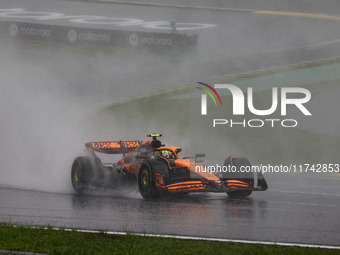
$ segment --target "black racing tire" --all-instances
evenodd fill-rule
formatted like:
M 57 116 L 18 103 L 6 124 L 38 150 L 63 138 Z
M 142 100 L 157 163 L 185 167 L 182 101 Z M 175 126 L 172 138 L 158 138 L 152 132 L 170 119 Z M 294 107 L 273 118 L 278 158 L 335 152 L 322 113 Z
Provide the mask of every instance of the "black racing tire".
M 139 171 L 138 178 L 138 187 L 141 195 L 146 199 L 151 199 L 156 198 L 160 195 L 156 187 L 154 175 L 154 173 L 150 165 L 151 164 L 146 163 L 141 166 L 141 167 Z
M 80 156 L 82 157 L 77 157 L 74 161 L 72 165 L 71 174 L 71 179 L 73 188 L 75 192 L 80 194 L 86 191 L 93 183 L 94 178 L 96 173 L 95 174 L 94 160 L 93 158 L 85 156 Z
M 169 177 L 169 171 L 168 167 L 166 163 L 162 161 L 158 161 L 154 160 L 156 161 L 145 162 L 141 167 L 138 176 L 138 187 L 141 195 L 146 199 L 152 199 L 161 197 L 165 194 L 163 189 L 156 186 L 155 175 L 155 173 L 160 173 L 163 177 L 164 184 L 167 184 Z
M 225 159 L 224 164 L 225 167 L 231 166 L 235 167 L 236 171 L 237 172 L 229 172 L 223 173 L 223 178 L 225 178 L 232 179 L 230 178 L 239 179 L 253 179 L 254 176 L 252 172 L 251 171 L 245 172 L 240 172 L 241 166 L 251 167 L 251 163 L 250 162 L 247 158 L 230 156 Z
M 245 181 L 249 183 L 251 185 L 253 182 L 254 175 L 250 172 L 246 172 L 242 173 L 240 170 L 241 166 L 248 166 L 252 167 L 250 161 L 246 158 L 241 158 L 230 156 L 225 159 L 224 166 L 233 166 L 237 169 L 235 173 L 229 173 L 225 174 L 224 178 L 231 179 L 235 179 Z M 252 191 L 253 190 L 236 190 L 234 191 L 230 191 L 226 192 L 229 197 L 232 198 L 237 198 L 239 199 L 247 197 L 251 195 Z
M 235 198 L 239 199 L 247 197 L 251 195 L 252 191 L 250 190 L 238 190 L 234 191 L 226 192 L 228 196 L 229 197 L 231 198 Z

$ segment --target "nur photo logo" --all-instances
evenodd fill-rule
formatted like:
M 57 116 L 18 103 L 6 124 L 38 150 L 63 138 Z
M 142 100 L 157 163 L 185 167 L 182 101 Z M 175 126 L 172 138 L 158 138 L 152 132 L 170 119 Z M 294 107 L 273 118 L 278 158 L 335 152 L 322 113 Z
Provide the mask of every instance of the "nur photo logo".
M 205 89 L 206 88 L 196 87 L 201 90 L 202 90 L 207 93 L 207 94 L 202 94 L 201 97 L 201 115 L 207 115 L 207 95 L 208 94 L 211 97 L 215 104 L 216 107 L 217 105 L 216 101 L 214 97 L 209 90 Z M 197 83 L 202 85 L 209 89 L 215 94 L 219 101 L 221 106 L 222 106 L 222 102 L 220 96 L 215 89 L 211 86 L 207 84 L 201 82 L 197 82 Z
M 232 112 L 233 116 L 244 116 L 246 107 L 249 112 L 257 116 L 269 116 L 275 113 L 279 110 L 281 116 L 287 116 L 287 107 L 290 105 L 297 108 L 304 116 L 312 116 L 311 112 L 306 108 L 305 104 L 309 102 L 311 98 L 311 94 L 308 89 L 297 87 L 284 87 L 278 88 L 274 86 L 271 90 L 271 106 L 266 109 L 257 109 L 254 105 L 254 93 L 253 88 L 249 87 L 248 86 L 246 95 L 240 88 L 235 85 L 229 84 L 215 84 L 214 87 L 202 82 L 197 82 L 205 87 L 196 87 L 206 93 L 201 95 L 201 115 L 208 115 L 207 94 L 211 97 L 216 107 L 217 105 L 215 98 L 211 92 L 213 92 L 219 101 L 221 106 L 223 106 L 221 98 L 216 89 L 225 89 L 232 95 Z M 221 119 L 213 119 L 213 127 L 220 125 L 230 125 L 230 127 L 236 126 L 251 127 L 262 127 L 267 123 L 273 128 L 278 122 L 284 127 L 296 127 L 298 124 L 297 120 L 293 119 L 273 119 L 268 118 L 264 119 L 252 119 L 239 121 L 237 122 L 232 119 L 219 118 Z

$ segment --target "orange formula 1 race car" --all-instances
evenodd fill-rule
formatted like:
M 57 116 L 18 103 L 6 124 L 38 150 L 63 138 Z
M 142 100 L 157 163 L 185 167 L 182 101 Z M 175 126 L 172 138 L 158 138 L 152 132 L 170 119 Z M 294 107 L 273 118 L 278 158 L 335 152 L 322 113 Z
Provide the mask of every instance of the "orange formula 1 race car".
M 241 169 L 251 169 L 250 162 L 244 158 L 238 158 L 231 156 L 227 158 L 224 163 L 223 169 L 227 171 L 217 173 L 210 171 L 207 167 L 202 165 L 199 159 L 205 156 L 204 154 L 198 154 L 193 158 L 179 158 L 178 154 L 182 149 L 178 147 L 166 147 L 156 138 L 162 136 L 159 134 L 147 135 L 153 139 L 142 141 L 118 141 L 90 142 L 85 144 L 87 156 L 77 157 L 74 161 L 72 166 L 71 175 L 72 184 L 74 189 L 77 193 L 82 193 L 90 189 L 96 188 L 113 189 L 125 185 L 135 185 L 137 181 L 139 190 L 142 196 L 147 199 L 160 197 L 168 193 L 209 192 L 226 192 L 229 197 L 241 198 L 249 196 L 254 191 L 263 191 L 267 189 L 267 185 L 265 180 L 260 172 L 241 171 Z M 117 163 L 103 163 L 96 153 L 115 154 L 123 154 L 123 156 Z

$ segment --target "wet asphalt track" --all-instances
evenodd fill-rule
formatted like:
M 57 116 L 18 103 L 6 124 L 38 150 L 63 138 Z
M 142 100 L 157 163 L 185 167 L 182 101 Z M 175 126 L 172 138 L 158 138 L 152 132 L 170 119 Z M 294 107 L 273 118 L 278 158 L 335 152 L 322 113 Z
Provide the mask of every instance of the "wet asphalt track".
M 222 238 L 332 245 L 340 245 L 340 190 L 339 179 L 292 176 L 267 176 L 269 191 L 254 193 L 249 199 L 241 200 L 227 199 L 225 194 L 194 194 L 182 197 L 170 197 L 160 201 L 144 201 L 136 190 L 104 193 L 94 195 L 82 196 L 67 193 L 61 194 L 6 188 L 0 188 L 0 221 L 18 224 L 49 225 L 76 228 L 186 235 Z M 161 75 L 167 82 L 161 83 L 165 86 L 206 79 L 231 72 L 237 73 L 271 66 L 337 56 L 339 48 L 336 41 L 340 32 L 339 21 L 314 19 L 313 21 L 295 17 L 289 20 L 283 17 L 269 16 L 251 16 L 246 13 L 236 13 L 205 15 L 208 11 L 170 9 L 154 12 L 147 8 L 141 8 L 137 15 L 155 20 L 161 17 L 169 19 L 175 16 L 188 22 L 200 21 L 216 24 L 217 28 L 197 31 L 200 37 L 198 61 L 189 65 L 190 77 L 182 73 L 174 79 L 170 79 L 178 70 L 162 71 Z M 1 1 L 1 8 L 24 8 L 31 10 L 61 12 L 69 15 L 78 14 L 95 14 L 108 15 L 113 13 L 126 15 L 137 12 L 138 6 L 97 5 L 93 3 L 82 5 L 73 2 L 32 0 L 33 1 Z M 132 82 L 119 77 L 122 91 L 114 94 L 118 97 L 128 95 L 134 88 L 125 87 Z M 340 9 L 333 0 L 330 5 L 323 5 L 321 12 L 337 14 Z M 142 89 L 158 89 L 159 81 L 149 81 Z M 280 3 L 279 7 L 281 11 L 304 11 L 301 4 L 297 9 L 285 7 Z M 98 89 L 98 98 L 106 91 L 105 83 L 102 89 Z M 151 71 L 145 75 L 145 81 L 150 79 Z M 214 50 L 222 47 L 226 50 L 222 53 Z M 320 11 L 309 6 L 308 12 Z M 230 58 L 236 58 L 238 65 L 233 64 Z M 263 9 L 259 0 L 259 5 L 251 8 Z M 274 33 L 278 25 L 281 31 Z M 237 8 L 245 8 L 245 6 L 231 6 Z M 296 32 L 289 30 L 296 27 Z M 121 77 L 127 77 L 124 72 Z M 244 31 L 238 35 L 237 31 Z
M 340 211 L 340 190 L 339 179 L 293 176 L 266 175 L 270 186 L 269 191 L 253 193 L 249 198 L 242 200 L 229 199 L 225 194 L 204 193 L 187 195 L 180 197 L 170 197 L 157 201 L 147 201 L 142 199 L 137 190 L 127 190 L 80 196 L 72 194 L 60 194 L 4 188 L 0 188 L 0 221 L 16 224 L 47 225 L 95 230 L 124 231 L 141 233 L 164 234 L 250 240 L 331 245 L 340 246 L 340 223 L 338 219 Z

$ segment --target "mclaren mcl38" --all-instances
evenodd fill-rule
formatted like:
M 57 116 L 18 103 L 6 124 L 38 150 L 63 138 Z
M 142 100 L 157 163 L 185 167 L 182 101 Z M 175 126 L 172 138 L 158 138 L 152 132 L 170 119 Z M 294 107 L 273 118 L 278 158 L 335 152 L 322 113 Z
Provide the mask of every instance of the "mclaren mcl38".
M 160 197 L 170 193 L 211 192 L 225 192 L 229 197 L 236 198 L 243 198 L 248 196 L 254 191 L 263 191 L 268 188 L 267 184 L 261 172 L 253 173 L 239 171 L 243 167 L 251 166 L 249 160 L 232 156 L 227 157 L 224 162 L 224 167 L 229 169 L 233 168 L 233 172 L 221 173 L 210 172 L 202 163 L 203 154 L 198 154 L 194 157 L 179 158 L 179 154 L 182 148 L 173 146 L 165 146 L 157 138 L 161 136 L 160 134 L 150 134 L 148 140 L 142 141 L 114 141 L 90 142 L 85 144 L 86 156 L 82 156 L 75 158 L 72 166 L 71 175 L 72 184 L 74 189 L 77 193 L 82 193 L 91 189 L 114 189 L 122 185 L 137 185 L 141 195 L 146 199 L 150 199 Z M 122 154 L 122 158 L 116 162 L 105 163 L 98 157 L 97 153 L 112 154 Z

